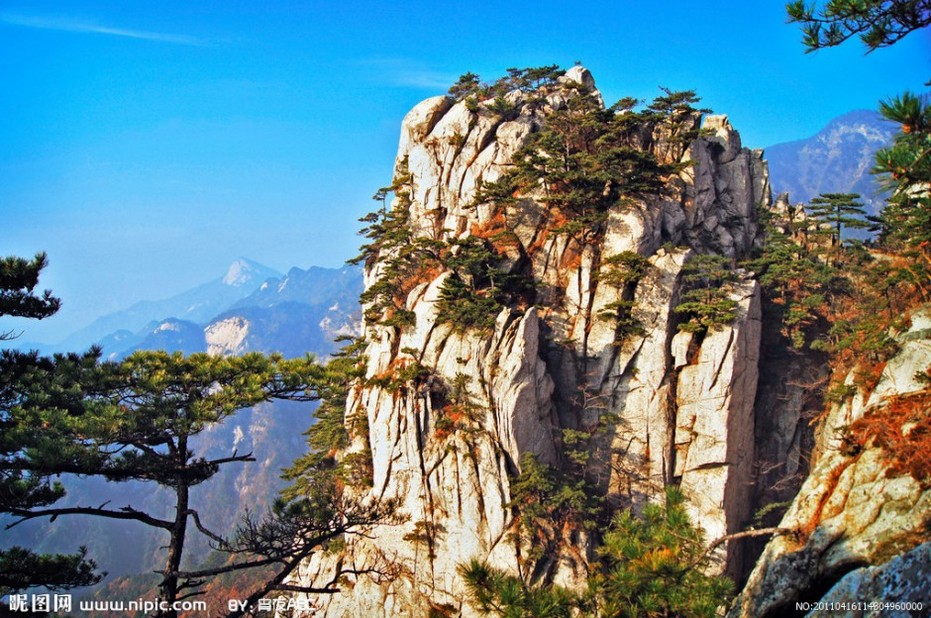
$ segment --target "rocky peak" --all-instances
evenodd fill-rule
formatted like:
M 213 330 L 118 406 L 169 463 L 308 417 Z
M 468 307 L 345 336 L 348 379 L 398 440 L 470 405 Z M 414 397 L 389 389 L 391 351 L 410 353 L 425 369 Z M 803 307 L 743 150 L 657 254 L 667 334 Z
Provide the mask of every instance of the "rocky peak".
M 265 279 L 277 275 L 277 272 L 247 258 L 240 257 L 232 262 L 222 280 L 223 284 L 232 287 L 240 288 L 246 286 L 255 286 Z
M 607 113 L 589 71 L 575 66 L 562 76 L 535 81 L 520 73 L 498 91 L 476 87 L 465 96 L 428 98 L 409 112 L 402 123 L 391 207 L 372 215 L 366 254 L 367 373 L 348 399 L 346 418 L 366 418 L 368 434 L 357 437 L 347 453 L 370 454 L 372 485 L 356 488 L 360 495 L 398 500 L 407 523 L 375 529 L 372 539 L 350 539 L 341 556 L 316 555 L 298 581 L 306 585 L 328 581 L 342 560 L 365 565 L 389 558 L 402 575 L 388 582 L 360 578 L 351 590 L 324 599 L 323 615 L 427 615 L 431 607 L 471 617 L 457 565 L 473 556 L 536 581 L 581 585 L 593 547 L 587 526 L 569 513 L 534 539 L 521 534 L 521 506 L 513 485 L 531 458 L 581 482 L 608 512 L 661 498 L 665 484 L 681 486 L 694 520 L 712 538 L 740 529 L 750 508 L 744 494 L 754 469 L 754 402 L 760 334 L 760 298 L 757 283 L 734 265 L 758 243 L 757 207 L 770 205 L 767 170 L 760 151 L 747 150 L 725 116 L 710 116 L 698 132 L 699 113 L 669 92 L 644 114 L 628 109 Z M 719 569 L 738 569 L 737 547 L 720 546 Z M 717 316 L 703 313 L 712 300 L 727 309 Z
M 895 124 L 884 119 L 876 111 L 856 110 L 831 120 L 820 132 L 806 139 L 770 146 L 766 150 L 771 166 L 773 187 L 778 191 L 789 193 L 796 201 L 807 202 L 821 193 L 839 192 L 844 193 L 854 192 L 861 194 L 864 201 L 876 213 L 884 201 L 881 188 L 870 171 L 873 167 L 876 151 L 891 144 L 897 128 Z

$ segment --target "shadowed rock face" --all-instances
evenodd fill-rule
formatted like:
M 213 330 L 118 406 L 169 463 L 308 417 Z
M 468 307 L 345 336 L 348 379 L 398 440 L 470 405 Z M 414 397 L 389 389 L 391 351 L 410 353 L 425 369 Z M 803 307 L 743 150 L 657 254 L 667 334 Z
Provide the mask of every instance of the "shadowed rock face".
M 601 233 L 585 244 L 555 230 L 552 211 L 539 196 L 527 195 L 501 210 L 491 204 L 473 205 L 477 187 L 501 177 L 514 155 L 541 126 L 547 114 L 564 107 L 575 91 L 564 86 L 570 81 L 595 85 L 587 69 L 575 67 L 555 86 L 539 93 L 547 103 L 529 105 L 526 94 L 514 91 L 507 98 L 517 109 L 505 119 L 489 110 L 490 102 L 473 106 L 438 96 L 419 103 L 403 120 L 396 169 L 411 173 L 411 223 L 417 236 L 448 242 L 502 224 L 516 239 L 502 250 L 502 267 L 531 276 L 537 288 L 534 304 L 504 307 L 491 330 L 461 332 L 437 320 L 437 302 L 447 273 L 441 269 L 411 290 L 405 304 L 416 320 L 403 328 L 368 325 L 367 378 L 377 378 L 418 362 L 430 377 L 398 387 L 364 382 L 350 396 L 346 413 L 366 416 L 369 436 L 357 438 L 350 451 L 371 447 L 373 471 L 372 497 L 398 499 L 408 520 L 403 525 L 375 528 L 370 539 L 351 539 L 342 556 L 317 555 L 304 565 L 294 582 L 321 586 L 341 563 L 363 568 L 385 558 L 400 566 L 401 576 L 380 582 L 364 577 L 338 595 L 324 595 L 321 616 L 426 616 L 431 606 L 445 605 L 472 616 L 456 565 L 475 556 L 508 571 L 533 571 L 540 580 L 579 586 L 592 550 L 584 531 L 564 530 L 559 552 L 527 565 L 526 548 L 515 542 L 510 483 L 526 453 L 555 466 L 567 465 L 562 429 L 594 431 L 585 476 L 616 508 L 661 498 L 664 484 L 679 483 L 688 498 L 692 517 L 710 539 L 738 529 L 747 520 L 754 453 L 754 403 L 760 335 L 760 298 L 757 283 L 742 271 L 727 292 L 738 308 L 736 320 L 700 336 L 677 331 L 681 316 L 674 311 L 684 293 L 683 266 L 695 254 L 712 253 L 735 259 L 746 257 L 758 239 L 757 206 L 769 206 L 767 171 L 761 152 L 745 149 L 724 115 L 706 118 L 707 135 L 693 142 L 683 157 L 693 164 L 668 178 L 666 192 L 632 199 L 611 209 Z M 650 264 L 640 281 L 625 291 L 598 278 L 605 258 L 634 251 Z M 450 385 L 463 383 L 475 417 L 452 431 L 440 424 Z M 642 328 L 621 339 L 616 325 L 602 316 L 626 294 L 632 299 L 632 314 Z M 721 569 L 740 564 L 735 547 L 721 547 L 719 554 Z M 366 271 L 366 286 L 373 286 L 385 265 L 380 257 Z M 665 151 L 662 136 L 649 145 L 660 157 Z
M 908 474 L 890 472 L 889 453 L 869 441 L 863 449 L 851 449 L 842 438 L 856 421 L 888 404 L 893 398 L 918 394 L 928 387 L 915 375 L 931 369 L 931 317 L 926 313 L 913 316 L 911 330 L 900 337 L 900 352 L 887 363 L 878 384 L 867 397 L 861 393 L 842 405 L 834 405 L 820 424 L 816 439 L 816 454 L 810 473 L 779 526 L 802 533 L 773 538 L 765 549 L 729 617 L 751 618 L 784 616 L 794 609 L 796 601 L 815 602 L 821 600 L 839 601 L 920 600 L 922 590 L 926 604 L 931 587 L 926 568 L 916 568 L 921 556 L 928 556 L 928 532 L 931 521 L 931 490 Z M 890 560 L 924 542 L 910 557 Z M 886 588 L 888 595 L 876 596 L 877 586 Z M 852 616 L 883 615 L 865 612 L 844 614 Z M 913 431 L 914 427 L 902 425 L 901 432 Z M 865 568 L 886 563 L 882 568 Z

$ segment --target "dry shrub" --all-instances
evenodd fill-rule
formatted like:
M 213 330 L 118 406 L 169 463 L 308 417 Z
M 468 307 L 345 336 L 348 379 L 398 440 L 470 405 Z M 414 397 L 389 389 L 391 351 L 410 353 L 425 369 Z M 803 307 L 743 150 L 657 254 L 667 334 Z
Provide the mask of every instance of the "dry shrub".
M 851 438 L 862 447 L 873 445 L 881 448 L 888 467 L 886 473 L 889 478 L 909 474 L 925 488 L 931 487 L 931 386 L 920 391 L 892 396 L 870 410 L 850 427 Z
M 473 236 L 489 241 L 497 253 L 502 254 L 506 253 L 510 250 L 519 250 L 521 246 L 520 240 L 514 232 L 508 228 L 504 213 L 498 212 L 487 222 L 483 224 L 472 224 L 470 230 Z

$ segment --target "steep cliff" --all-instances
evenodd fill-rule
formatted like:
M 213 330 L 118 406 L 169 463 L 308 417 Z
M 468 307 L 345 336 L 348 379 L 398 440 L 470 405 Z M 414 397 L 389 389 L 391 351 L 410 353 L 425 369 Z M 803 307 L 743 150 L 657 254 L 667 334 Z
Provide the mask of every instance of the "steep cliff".
M 678 484 L 686 495 L 693 520 L 712 538 L 740 529 L 748 519 L 754 460 L 754 406 L 760 338 L 760 294 L 756 281 L 735 266 L 758 242 L 757 208 L 769 206 L 769 190 L 763 153 L 746 149 L 725 116 L 708 116 L 700 133 L 697 111 L 673 104 L 667 115 L 638 116 L 635 125 L 623 125 L 625 110 L 607 115 L 589 71 L 577 66 L 557 80 L 488 97 L 435 97 L 418 104 L 404 119 L 395 170 L 394 204 L 369 220 L 401 234 L 394 246 L 377 238 L 367 251 L 367 375 L 348 396 L 347 419 L 365 419 L 368 431 L 357 433 L 347 453 L 370 455 L 371 487 L 356 489 L 364 499 L 397 499 L 405 523 L 375 528 L 368 537 L 352 537 L 336 552 L 314 556 L 293 581 L 302 585 L 324 585 L 340 567 L 362 570 L 377 564 L 394 564 L 392 578 L 358 577 L 340 593 L 318 599 L 326 616 L 426 616 L 431 608 L 471 616 L 457 566 L 473 556 L 536 581 L 580 584 L 592 552 L 589 529 L 572 515 L 528 538 L 522 531 L 513 483 L 533 460 L 584 480 L 584 491 L 614 509 L 660 499 L 666 484 Z M 597 175 L 596 186 L 574 192 L 570 156 L 620 160 L 617 175 Z M 562 135 L 567 157 L 539 156 L 522 148 L 552 134 Z M 511 183 L 515 169 L 553 168 L 554 173 L 530 184 Z M 717 555 L 721 570 L 740 568 L 737 546 L 721 546 Z M 623 164 L 635 160 L 652 162 L 656 174 L 642 178 Z M 609 127 L 586 138 L 584 126 L 595 117 Z M 616 148 L 602 157 L 600 147 L 613 138 Z M 705 315 L 702 303 L 719 307 L 719 315 Z
M 926 312 L 912 316 L 910 330 L 897 336 L 900 351 L 885 364 L 875 388 L 834 405 L 819 422 L 812 469 L 779 526 L 790 532 L 770 540 L 729 616 L 758 618 L 791 615 L 798 602 L 925 602 L 925 611 L 931 585 L 927 576 L 929 528 L 931 521 L 931 467 L 927 442 L 931 397 L 927 379 L 931 376 L 931 316 Z M 925 615 L 920 610 L 895 612 L 888 608 L 862 609 L 837 615 L 861 616 L 886 615 Z M 854 373 L 846 382 L 853 385 Z

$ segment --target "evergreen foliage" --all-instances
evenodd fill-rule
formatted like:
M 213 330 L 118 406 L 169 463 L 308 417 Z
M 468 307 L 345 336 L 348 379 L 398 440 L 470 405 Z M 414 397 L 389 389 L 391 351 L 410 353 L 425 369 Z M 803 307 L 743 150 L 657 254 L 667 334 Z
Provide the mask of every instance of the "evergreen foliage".
M 682 269 L 682 277 L 688 288 L 682 295 L 682 301 L 674 310 L 683 316 L 684 320 L 678 327 L 680 331 L 703 334 L 710 330 L 717 330 L 737 319 L 737 302 L 730 298 L 733 285 L 738 279 L 738 274 L 729 267 L 729 259 L 722 255 L 702 254 L 691 258 Z
M 521 470 L 519 475 L 510 482 L 511 498 L 510 506 L 514 511 L 520 533 L 518 541 L 523 541 L 527 546 L 526 564 L 533 565 L 545 555 L 552 555 L 566 539 L 564 533 L 586 529 L 595 529 L 602 505 L 600 498 L 580 475 L 568 474 L 539 461 L 530 453 L 524 453 L 521 458 Z
M 67 418 L 81 415 L 84 411 L 82 401 L 87 391 L 82 379 L 88 370 L 96 365 L 100 351 L 92 350 L 83 355 L 60 355 L 53 358 L 43 357 L 37 353 L 2 350 L 0 354 L 0 513 L 49 506 L 65 495 L 64 486 L 52 478 L 64 468 L 79 467 L 89 459 L 57 431 L 50 418 Z M 84 547 L 74 554 L 36 554 L 19 546 L 0 550 L 0 596 L 39 586 L 57 590 L 93 585 L 101 579 L 95 561 L 87 559 Z M 38 296 L 34 294 L 41 272 L 47 265 L 46 255 L 39 252 L 32 261 L 13 256 L 0 259 L 0 315 L 42 319 L 56 313 L 61 302 L 47 290 Z M 41 423 L 25 424 L 22 418 L 36 415 L 38 410 L 47 410 Z M 15 338 L 14 332 L 0 333 L 0 341 Z
M 69 590 L 74 588 L 94 585 L 100 581 L 101 575 L 95 573 L 97 563 L 86 558 L 86 548 L 82 546 L 76 554 L 61 555 L 37 554 L 21 547 L 15 546 L 0 552 L 0 596 L 38 587 L 51 591 Z
M 619 254 L 613 255 L 603 259 L 597 277 L 600 282 L 620 289 L 620 299 L 607 304 L 599 314 L 601 318 L 615 322 L 615 345 L 620 344 L 631 336 L 643 334 L 643 327 L 639 320 L 633 316 L 634 294 L 637 285 L 650 268 L 650 264 L 647 259 L 633 251 L 624 251 Z
M 661 87 L 663 94 L 656 97 L 647 107 L 642 117 L 656 126 L 660 135 L 661 157 L 670 164 L 678 163 L 690 144 L 702 134 L 699 121 L 702 114 L 710 113 L 711 109 L 694 107 L 700 100 L 694 90 L 676 91 Z
M 801 23 L 803 35 L 802 42 L 808 52 L 838 45 L 857 35 L 869 51 L 892 45 L 910 33 L 931 24 L 931 3 L 927 0 L 828 0 L 820 9 L 816 3 L 807 4 L 804 0 L 796 0 L 786 5 L 789 22 Z
M 866 220 L 866 214 L 862 203 L 856 200 L 861 196 L 857 194 L 825 193 L 812 199 L 806 210 L 810 218 L 814 220 L 815 224 L 809 231 L 827 239 L 834 265 L 839 265 L 841 256 L 841 248 L 845 241 L 843 237 L 843 230 L 858 229 L 869 229 L 874 226 Z
M 367 269 L 379 266 L 377 278 L 361 295 L 360 300 L 365 307 L 365 317 L 367 321 L 400 328 L 412 324 L 414 316 L 405 306 L 407 295 L 420 281 L 420 277 L 433 266 L 437 265 L 441 243 L 414 234 L 410 219 L 411 193 L 413 189 L 413 178 L 404 159 L 400 164 L 392 185 L 378 190 L 372 198 L 381 203 L 381 208 L 359 219 L 368 225 L 359 232 L 372 241 L 360 247 L 360 254 L 348 262 L 352 264 L 364 263 Z M 386 205 L 388 192 L 394 193 L 396 199 L 389 209 Z
M 667 487 L 665 505 L 647 504 L 639 517 L 630 510 L 619 511 L 605 534 L 586 594 L 576 595 L 556 585 L 534 585 L 521 578 L 509 575 L 475 559 L 460 565 L 459 570 L 468 587 L 470 605 L 485 615 L 520 618 L 539 616 L 559 617 L 581 615 L 597 618 L 712 618 L 728 599 L 734 585 L 726 577 L 705 575 L 704 571 L 710 566 L 710 554 L 706 551 L 700 531 L 691 524 L 686 511 L 682 494 L 675 487 Z
M 555 86 L 558 79 L 566 73 L 556 65 L 539 67 L 525 68 L 510 68 L 506 70 L 506 75 L 491 83 L 482 82 L 477 74 L 470 72 L 463 74 L 449 90 L 448 96 L 456 102 L 465 101 L 471 111 L 479 111 L 481 102 L 492 100 L 490 111 L 505 116 L 511 109 L 505 101 L 505 95 L 514 91 L 536 96 L 542 90 Z
M 606 257 L 602 261 L 601 269 L 598 275 L 598 281 L 622 289 L 628 286 L 635 285 L 646 275 L 650 267 L 649 260 L 633 251 L 624 251 L 618 254 Z
M 490 226 L 500 219 L 502 227 L 486 231 L 474 230 L 470 237 L 444 242 L 415 233 L 410 214 L 413 179 L 403 160 L 391 186 L 379 190 L 374 197 L 383 207 L 361 219 L 368 224 L 361 232 L 371 240 L 352 261 L 376 270 L 376 280 L 362 296 L 368 321 L 401 328 L 412 324 L 416 316 L 406 308 L 407 296 L 415 286 L 436 276 L 444 268 L 451 271 L 444 283 L 437 306 L 439 320 L 461 331 L 491 329 L 504 306 L 533 303 L 534 287 L 510 254 L 507 262 L 504 255 L 513 245 L 522 257 L 525 251 L 505 224 L 504 209 L 524 194 L 549 204 L 549 228 L 583 245 L 602 235 L 609 208 L 635 198 L 664 192 L 668 176 L 682 169 L 681 157 L 690 143 L 699 136 L 698 122 L 704 110 L 693 107 L 698 100 L 693 91 L 674 92 L 667 89 L 641 112 L 634 111 L 638 101 L 627 98 L 605 110 L 598 95 L 581 84 L 565 82 L 558 87 L 572 91 L 556 109 L 547 109 L 542 115 L 542 126 L 513 158 L 512 169 L 494 182 L 480 185 L 473 205 L 494 204 Z M 529 96 L 521 102 L 533 109 L 556 84 L 564 72 L 553 66 L 508 70 L 508 75 L 489 85 L 473 73 L 464 74 L 450 90 L 450 97 L 458 101 L 497 101 L 484 109 L 494 111 L 508 93 L 517 91 Z M 638 330 L 630 312 L 629 299 L 620 299 L 609 318 L 617 321 L 620 339 Z M 389 191 L 397 197 L 389 210 L 385 206 Z
M 325 366 L 316 389 L 321 401 L 314 414 L 316 421 L 305 433 L 309 449 L 308 453 L 295 460 L 283 473 L 283 478 L 292 483 L 282 491 L 283 499 L 290 501 L 306 496 L 319 484 L 322 477 L 343 478 L 356 476 L 349 462 L 337 460 L 339 453 L 349 446 L 353 434 L 368 438 L 367 423 L 354 415 L 347 424 L 346 411 L 348 395 L 355 384 L 364 377 L 365 368 L 364 357 L 365 342 L 361 339 L 350 339 L 344 347 L 334 355 Z
M 901 132 L 896 135 L 892 146 L 877 152 L 874 172 L 879 174 L 887 188 L 892 190 L 892 195 L 879 217 L 880 239 L 887 247 L 900 253 L 907 261 L 901 266 L 899 276 L 916 286 L 924 301 L 931 300 L 931 105 L 914 94 L 907 93 L 880 104 L 880 111 L 884 117 L 901 125 Z
M 486 409 L 475 402 L 470 392 L 471 377 L 467 374 L 461 372 L 456 374 L 445 393 L 446 399 L 443 406 L 438 410 L 434 407 L 435 417 L 435 436 L 441 440 L 448 436 L 461 431 L 467 437 L 481 430 L 479 423 L 483 420 Z
M 51 291 L 45 290 L 39 297 L 33 293 L 37 285 L 40 273 L 47 265 L 46 253 L 38 253 L 31 261 L 18 257 L 10 256 L 0 259 L 0 316 L 8 316 L 41 319 L 48 317 L 57 312 L 60 306 L 60 300 L 52 296 Z M 10 332 L 0 334 L 0 340 L 9 340 L 15 335 Z
M 573 609 L 578 605 L 577 597 L 565 589 L 558 586 L 546 586 L 532 587 L 517 577 L 508 575 L 474 558 L 470 562 L 461 564 L 458 569 L 468 588 L 470 605 L 485 615 L 498 616 L 504 618 L 568 618 L 574 615 Z
M 518 196 L 531 196 L 549 205 L 556 233 L 566 233 L 581 244 L 588 244 L 601 233 L 610 208 L 643 196 L 663 193 L 666 189 L 666 179 L 684 166 L 679 162 L 688 144 L 699 135 L 698 122 L 704 110 L 692 107 L 698 100 L 693 91 L 673 92 L 667 89 L 641 112 L 634 112 L 637 100 L 625 99 L 608 109 L 604 108 L 599 97 L 581 84 L 566 84 L 576 92 L 567 98 L 565 105 L 545 115 L 541 128 L 513 158 L 513 169 L 494 182 L 481 185 L 476 197 L 476 204 L 493 203 L 500 208 L 514 202 Z
M 831 295 L 831 283 L 834 278 L 833 269 L 796 241 L 798 230 L 785 232 L 774 226 L 770 216 L 763 216 L 762 221 L 765 237 L 762 253 L 750 263 L 750 268 L 757 273 L 765 300 L 764 311 L 780 325 L 781 332 L 790 342 L 793 348 L 800 350 L 811 344 L 826 328 L 829 311 L 827 303 Z
M 93 401 L 95 413 L 82 417 L 76 428 L 76 436 L 93 436 L 91 446 L 107 455 L 101 467 L 87 471 L 113 481 L 136 480 L 155 483 L 172 491 L 175 499 L 174 519 L 160 519 L 126 506 L 118 515 L 167 531 L 169 536 L 167 557 L 159 588 L 159 598 L 170 603 L 198 587 L 202 581 L 180 574 L 188 526 L 192 521 L 201 532 L 216 540 L 219 536 L 204 529 L 190 501 L 190 489 L 214 476 L 222 465 L 253 460 L 251 456 L 234 453 L 228 457 L 209 460 L 196 455 L 191 438 L 241 409 L 275 397 L 307 400 L 313 396 L 304 394 L 313 381 L 318 382 L 321 369 L 312 359 L 285 360 L 277 356 L 268 357 L 255 353 L 232 357 L 143 351 L 134 353 L 119 364 L 100 365 L 101 380 L 106 386 L 106 393 Z M 89 514 L 110 517 L 118 514 L 104 509 L 90 509 Z M 63 510 L 53 509 L 44 513 L 53 515 Z
M 272 591 L 304 559 L 323 543 L 390 515 L 391 505 L 362 507 L 341 496 L 342 480 L 322 466 L 294 473 L 297 490 L 281 500 L 261 520 L 247 517 L 231 540 L 205 528 L 191 500 L 191 489 L 213 477 L 223 465 L 254 460 L 250 454 L 208 459 L 195 453 L 193 438 L 243 408 L 277 397 L 310 402 L 324 395 L 330 398 L 346 397 L 342 387 L 358 370 L 358 357 L 349 351 L 328 369 L 309 358 L 287 360 L 255 353 L 234 357 L 158 352 L 137 352 L 119 363 L 97 363 L 96 357 L 56 357 L 58 372 L 47 379 L 55 388 L 36 389 L 38 396 L 17 403 L 5 429 L 4 441 L 37 435 L 35 447 L 16 452 L 20 468 L 49 474 L 63 472 L 99 476 L 116 483 L 131 480 L 154 483 L 174 494 L 173 516 L 163 518 L 128 505 L 121 508 L 48 506 L 62 493 L 54 486 L 38 487 L 30 501 L 6 507 L 21 520 L 77 514 L 135 521 L 165 531 L 168 537 L 166 563 L 160 572 L 159 599 L 170 603 L 196 594 L 211 577 L 238 570 L 274 566 L 276 572 L 255 594 Z M 237 559 L 221 567 L 187 571 L 181 569 L 186 540 L 195 530 L 209 538 L 217 549 L 237 555 Z M 316 445 L 333 438 L 337 445 L 344 439 L 334 427 L 332 400 L 324 410 L 325 421 L 314 438 Z M 55 407 L 65 392 L 72 409 Z M 32 370 L 33 384 L 44 375 Z M 63 380 L 61 367 L 70 367 Z
M 449 242 L 449 250 L 443 262 L 445 267 L 452 271 L 440 290 L 440 298 L 437 304 L 437 322 L 450 324 L 455 330 L 464 331 L 469 329 L 486 330 L 493 328 L 497 316 L 504 307 L 517 300 L 532 295 L 533 289 L 528 277 L 498 267 L 501 258 L 489 241 L 475 236 Z
M 683 495 L 675 487 L 667 487 L 665 505 L 647 504 L 640 518 L 628 510 L 618 512 L 599 550 L 600 568 L 591 582 L 590 599 L 594 615 L 621 618 L 656 618 L 672 616 L 686 618 L 715 617 L 718 608 L 725 603 L 733 585 L 726 577 L 704 575 L 703 570 L 709 566 L 710 557 L 706 552 L 700 531 L 692 526 L 685 508 Z
M 893 195 L 875 221 L 880 225 L 879 239 L 869 244 L 853 243 L 845 248 L 840 241 L 840 226 L 848 224 L 841 217 L 857 218 L 858 210 L 843 212 L 843 201 L 850 208 L 850 195 L 824 196 L 822 219 L 834 219 L 831 235 L 835 248 L 825 304 L 819 311 L 828 325 L 811 347 L 829 352 L 833 383 L 824 396 L 827 403 L 842 403 L 859 390 L 868 395 L 881 378 L 885 364 L 900 348 L 893 334 L 907 327 L 910 312 L 931 300 L 931 124 L 931 111 L 924 100 L 908 92 L 879 104 L 882 115 L 902 127 L 892 146 L 877 153 L 873 172 L 879 175 Z M 830 0 L 821 8 L 798 1 L 786 6 L 790 21 L 801 23 L 807 51 L 838 45 L 858 34 L 869 51 L 896 43 L 909 33 L 931 25 L 931 4 L 925 0 Z M 908 401 L 894 398 L 877 408 L 848 437 L 848 446 L 860 448 L 872 440 L 885 450 L 893 451 L 891 472 L 897 474 L 907 471 L 921 481 L 927 477 L 921 446 L 925 435 L 907 431 L 906 424 L 914 422 L 913 403 L 918 411 L 926 398 L 924 391 Z M 847 383 L 852 371 L 854 384 Z

